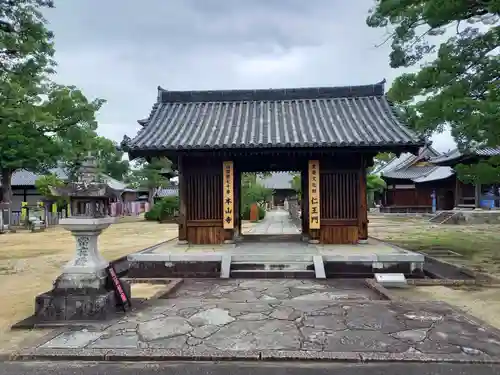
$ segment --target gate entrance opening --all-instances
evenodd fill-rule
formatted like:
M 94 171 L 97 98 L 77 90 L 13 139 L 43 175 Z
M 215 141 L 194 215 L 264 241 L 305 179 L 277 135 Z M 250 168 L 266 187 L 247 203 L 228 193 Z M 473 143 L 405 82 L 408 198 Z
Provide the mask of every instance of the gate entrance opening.
M 167 156 L 178 167 L 180 195 L 179 241 L 191 244 L 219 244 L 237 241 L 242 237 L 241 186 L 241 173 L 270 172 L 293 170 L 301 174 L 301 239 L 312 243 L 335 244 L 352 244 L 368 239 L 366 172 L 376 154 L 383 151 L 415 153 L 425 143 L 399 122 L 384 94 L 384 81 L 375 85 L 342 87 L 265 90 L 173 91 L 158 89 L 158 100 L 148 118 L 138 122 L 144 127 L 134 139 L 125 142 L 131 157 Z

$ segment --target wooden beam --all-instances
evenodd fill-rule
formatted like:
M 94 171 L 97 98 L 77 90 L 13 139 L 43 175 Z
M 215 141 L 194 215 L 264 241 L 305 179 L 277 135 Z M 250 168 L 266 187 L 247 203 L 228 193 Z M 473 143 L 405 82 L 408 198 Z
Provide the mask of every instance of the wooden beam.
M 358 237 L 360 241 L 366 241 L 368 238 L 368 213 L 367 200 L 366 177 L 366 164 L 363 159 L 362 165 L 359 171 L 359 199 L 358 223 Z
M 481 189 L 482 187 L 480 183 L 476 183 L 475 186 L 475 208 L 481 208 L 481 204 L 480 206 L 481 200 Z

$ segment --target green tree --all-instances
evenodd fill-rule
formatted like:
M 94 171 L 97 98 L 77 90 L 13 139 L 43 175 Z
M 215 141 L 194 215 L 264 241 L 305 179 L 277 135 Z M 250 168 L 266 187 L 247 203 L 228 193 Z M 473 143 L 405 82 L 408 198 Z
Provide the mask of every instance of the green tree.
M 128 160 L 123 160 L 124 153 L 119 148 L 117 143 L 104 137 L 97 137 L 96 142 L 97 143 L 96 147 L 98 151 L 98 160 L 100 168 L 103 173 L 120 181 L 123 181 L 128 176 L 130 169 L 130 165 Z
M 172 173 L 172 163 L 166 158 L 152 158 L 150 162 L 149 162 L 144 159 L 139 159 L 135 162 L 137 163 L 136 168 L 131 171 L 127 179 L 127 181 L 132 188 L 144 188 L 148 190 L 149 194 L 149 200 L 150 204 L 154 204 L 154 193 L 157 188 L 168 185 L 169 181 L 165 174 Z
M 47 28 L 40 9 L 53 6 L 52 1 L 34 0 L 12 0 L 0 2 L 0 16 L 2 28 L 8 30 L 0 33 L 0 168 L 3 202 L 11 202 L 11 175 L 18 169 L 26 169 L 34 171 L 43 171 L 55 165 L 62 152 L 62 144 L 58 140 L 71 136 L 74 129 L 81 127 L 96 127 L 95 114 L 102 104 L 102 100 L 89 101 L 79 89 L 55 84 L 50 79 L 55 63 L 53 59 L 53 35 Z
M 392 68 L 402 68 L 415 67 L 415 73 L 404 73 L 396 79 L 388 94 L 405 116 L 412 127 L 423 134 L 428 135 L 435 131 L 442 131 L 445 124 L 450 127 L 453 136 L 461 149 L 477 146 L 488 146 L 495 147 L 500 145 L 500 84 L 500 58 L 498 52 L 500 45 L 500 0 L 427 0 L 409 1 L 378 0 L 367 21 L 368 26 L 379 28 L 390 28 L 392 32 L 389 38 L 392 48 L 390 63 Z M 489 168 L 486 174 L 490 176 L 499 173 L 494 171 L 499 165 L 485 162 L 481 169 Z
M 374 164 L 372 168 L 371 169 L 376 171 L 385 166 L 392 160 L 394 159 L 395 155 L 395 154 L 388 152 L 383 152 L 385 153 L 380 153 L 375 156 L 374 159 Z
M 119 150 L 117 143 L 107 138 L 98 135 L 92 127 L 79 126 L 81 127 L 71 129 L 71 134 L 65 134 L 59 141 L 63 150 L 60 161 L 72 179 L 76 178 L 76 176 L 83 160 L 89 153 L 96 157 L 100 172 L 112 177 L 118 180 L 123 181 L 129 172 L 129 162 L 123 159 L 123 151 Z
M 65 206 L 68 202 L 66 198 L 52 195 L 50 187 L 63 187 L 67 184 L 62 180 L 55 174 L 51 172 L 51 174 L 44 175 L 38 178 L 35 182 L 35 186 L 39 193 L 48 200 L 57 203 L 59 207 Z
M 292 173 L 292 178 L 290 182 L 292 189 L 296 191 L 297 193 L 298 198 L 301 199 L 302 191 L 301 178 L 301 174 L 299 173 Z

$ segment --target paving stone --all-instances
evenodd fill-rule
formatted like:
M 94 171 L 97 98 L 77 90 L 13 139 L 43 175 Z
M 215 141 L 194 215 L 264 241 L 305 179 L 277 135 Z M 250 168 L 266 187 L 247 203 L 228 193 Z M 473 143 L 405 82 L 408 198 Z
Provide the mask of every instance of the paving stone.
M 219 330 L 220 328 L 219 326 L 209 325 L 204 325 L 206 326 L 197 327 L 191 332 L 190 333 L 191 336 L 197 338 L 203 339 L 211 335 L 215 332 Z
M 247 351 L 263 349 L 274 349 L 278 350 L 293 349 L 300 349 L 300 342 L 301 336 L 296 326 L 292 322 L 284 321 L 274 320 L 272 321 L 257 322 L 253 321 L 235 322 L 223 327 L 217 332 L 205 340 L 205 344 L 220 350 L 242 350 Z
M 394 337 L 401 340 L 406 341 L 410 343 L 420 342 L 427 338 L 428 331 L 424 329 L 416 329 L 414 330 L 407 330 L 394 333 L 393 336 Z
M 373 360 L 411 360 L 434 361 L 440 360 L 477 361 L 489 358 L 500 358 L 500 335 L 488 326 L 482 326 L 464 314 L 444 303 L 370 301 L 377 298 L 358 281 L 276 280 L 193 280 L 186 281 L 172 298 L 155 301 L 142 311 L 130 313 L 119 321 L 96 327 L 92 331 L 77 330 L 59 335 L 37 349 L 45 355 L 59 357 L 67 354 L 96 352 L 122 358 L 171 358 L 193 354 L 197 358 L 229 358 L 233 355 L 243 359 L 250 352 L 254 358 L 285 358 L 329 359 L 342 358 Z
M 195 326 L 199 326 L 210 325 L 220 326 L 225 325 L 235 320 L 232 316 L 230 316 L 228 311 L 218 308 L 213 308 L 208 310 L 202 311 L 194 315 L 190 319 L 190 323 Z
M 290 307 L 282 306 L 280 306 L 272 312 L 269 316 L 270 317 L 275 319 L 284 320 L 294 320 L 300 317 L 301 313 L 297 311 Z
M 391 333 L 405 330 L 405 325 L 392 314 L 388 312 L 387 307 L 383 305 L 368 305 L 364 304 L 362 305 L 347 306 L 346 310 L 347 314 L 346 322 L 347 328 L 354 330 L 369 330 L 387 332 Z
M 198 308 L 192 307 L 187 307 L 189 308 L 184 308 L 177 311 L 176 314 L 177 315 L 187 319 L 189 318 L 198 312 L 200 310 L 199 306 Z
M 326 315 L 324 316 L 307 316 L 303 322 L 304 326 L 309 327 L 313 327 L 320 330 L 325 330 L 336 331 L 345 330 L 347 327 L 343 320 L 342 320 L 337 317 L 333 316 Z
M 153 340 L 155 341 L 150 341 L 146 343 L 148 348 L 155 349 L 182 349 L 186 346 L 187 336 L 182 335 L 184 336 L 179 336 L 159 339 Z
M 409 350 L 409 345 L 381 332 L 371 331 L 345 331 L 343 332 L 335 332 L 327 337 L 327 341 L 325 345 L 325 350 L 340 352 L 348 352 L 352 351 L 361 352 L 403 352 Z
M 88 346 L 88 348 L 138 348 L 139 339 L 136 333 L 127 333 L 129 334 L 115 335 L 110 337 L 104 338 L 99 339 Z
M 167 338 L 184 335 L 192 331 L 193 328 L 186 319 L 179 317 L 166 317 L 139 324 L 138 328 L 138 332 L 143 341 L 151 341 L 162 338 Z
M 192 346 L 196 346 L 202 344 L 203 344 L 204 341 L 201 339 L 193 337 L 188 337 L 187 340 L 187 345 Z
M 313 293 L 307 294 L 295 297 L 292 299 L 295 300 L 312 301 L 323 300 L 344 301 L 358 299 L 368 299 L 363 296 L 355 296 L 351 294 L 339 292 L 315 292 Z
M 40 346 L 46 348 L 63 348 L 74 349 L 83 348 L 103 335 L 103 332 L 90 332 L 86 330 L 82 330 L 80 331 L 64 332 L 51 340 Z
M 266 315 L 261 313 L 250 313 L 246 314 L 238 316 L 238 320 L 257 321 L 264 320 L 269 318 L 270 317 Z

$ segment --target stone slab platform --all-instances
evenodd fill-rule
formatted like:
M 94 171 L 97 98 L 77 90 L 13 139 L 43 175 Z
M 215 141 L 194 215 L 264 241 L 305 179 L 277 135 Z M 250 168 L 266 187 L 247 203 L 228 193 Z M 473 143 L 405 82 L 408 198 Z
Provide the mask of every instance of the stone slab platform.
M 419 361 L 500 363 L 500 334 L 494 329 L 441 302 L 424 303 L 379 301 L 354 282 L 348 284 L 300 280 L 269 281 L 255 280 L 213 280 L 207 283 L 203 281 L 189 281 L 170 298 L 159 300 L 147 310 L 134 313 L 104 326 L 83 330 L 71 330 L 56 332 L 34 347 L 24 349 L 16 354 L 18 359 L 139 360 L 174 360 L 185 359 L 212 360 L 216 359 L 275 360 L 300 359 L 358 361 Z
M 258 260 L 259 261 L 312 261 L 315 255 L 321 255 L 325 262 L 403 262 L 422 263 L 426 259 L 422 254 L 402 249 L 371 238 L 367 244 L 351 245 L 311 245 L 295 242 L 281 242 L 264 243 L 244 242 L 231 245 L 212 245 L 208 246 L 200 245 L 189 246 L 185 245 L 178 245 L 174 242 L 169 242 L 127 256 L 129 261 L 161 261 L 165 262 L 188 261 L 198 262 L 203 261 L 221 261 L 223 255 L 231 255 L 233 262 Z

